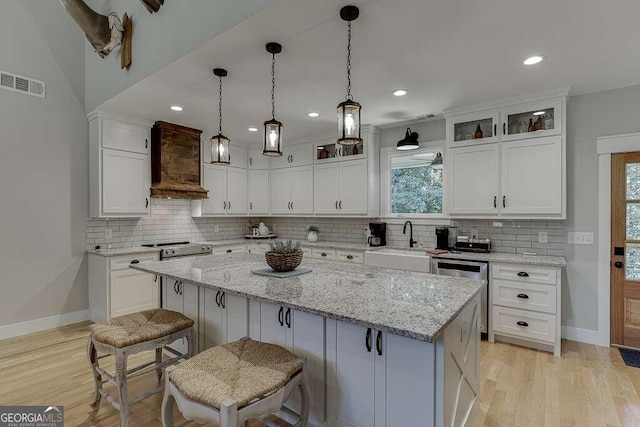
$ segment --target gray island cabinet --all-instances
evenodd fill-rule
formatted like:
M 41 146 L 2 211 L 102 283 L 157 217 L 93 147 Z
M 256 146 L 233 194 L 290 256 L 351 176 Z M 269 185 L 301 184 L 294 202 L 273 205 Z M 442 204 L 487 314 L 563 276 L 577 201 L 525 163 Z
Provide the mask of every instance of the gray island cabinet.
M 303 261 L 302 265 L 314 269 L 311 273 L 285 279 L 264 277 L 252 273 L 266 266 L 263 256 L 243 253 L 234 253 L 137 264 L 130 267 L 162 277 L 164 307 L 181 311 L 195 320 L 199 339 L 199 351 L 246 336 L 256 340 L 278 344 L 306 358 L 312 398 L 310 426 L 390 427 L 472 426 L 479 403 L 480 292 L 485 282 L 312 259 Z M 295 411 L 298 407 L 298 396 L 294 394 L 286 406 Z

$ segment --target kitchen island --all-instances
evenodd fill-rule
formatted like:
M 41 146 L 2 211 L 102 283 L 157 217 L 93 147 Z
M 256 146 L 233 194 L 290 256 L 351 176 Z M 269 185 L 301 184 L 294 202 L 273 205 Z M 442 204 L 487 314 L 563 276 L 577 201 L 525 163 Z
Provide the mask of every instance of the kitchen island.
M 182 312 L 196 320 L 200 351 L 247 335 L 254 339 L 279 344 L 308 359 L 309 379 L 312 397 L 310 425 L 381 427 L 472 425 L 478 403 L 479 383 L 479 328 L 480 292 L 485 282 L 318 260 L 304 260 L 302 266 L 313 269 L 311 273 L 285 279 L 260 276 L 252 272 L 267 267 L 263 256 L 237 253 L 136 264 L 132 268 L 162 277 L 164 307 Z M 299 403 L 295 395 L 287 405 L 294 411 Z

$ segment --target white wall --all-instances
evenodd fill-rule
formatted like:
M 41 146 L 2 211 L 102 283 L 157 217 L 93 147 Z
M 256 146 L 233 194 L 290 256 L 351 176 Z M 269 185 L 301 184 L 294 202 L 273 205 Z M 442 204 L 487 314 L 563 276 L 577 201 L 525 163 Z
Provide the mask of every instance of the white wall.
M 136 0 L 88 0 L 87 3 L 97 12 L 104 14 L 115 11 L 121 15 L 126 11 L 132 18 L 134 27 L 132 48 L 133 60 L 130 70 L 120 70 L 120 48 L 104 59 L 95 54 L 91 45 L 86 42 L 86 110 L 91 111 L 105 101 L 151 74 L 183 56 L 271 4 L 275 0 L 167 0 L 158 13 L 150 14 L 141 2 Z
M 2 297 L 0 301 L 0 326 L 88 309 L 86 266 L 84 262 L 85 221 L 88 214 L 88 174 L 87 123 L 82 104 L 66 76 L 80 76 L 84 71 L 73 68 L 83 65 L 82 34 L 74 35 L 68 44 L 55 46 L 56 56 L 50 47 L 56 41 L 46 39 L 53 34 L 74 34 L 71 29 L 73 23 L 65 13 L 49 13 L 50 6 L 39 0 L 4 0 L 0 23 L 3 33 L 12 37 L 0 37 L 0 51 L 3 69 L 47 82 L 47 97 L 43 99 L 0 89 L 0 259 Z M 50 21 L 47 26 L 38 28 L 37 22 L 42 22 L 43 16 Z M 65 62 L 65 71 L 60 67 L 61 62 Z M 63 37 L 58 43 L 66 43 Z

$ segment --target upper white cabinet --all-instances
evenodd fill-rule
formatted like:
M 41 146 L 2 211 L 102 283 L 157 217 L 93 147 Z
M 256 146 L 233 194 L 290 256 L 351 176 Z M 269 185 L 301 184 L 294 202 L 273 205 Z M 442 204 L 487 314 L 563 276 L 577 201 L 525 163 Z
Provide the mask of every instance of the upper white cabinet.
M 264 170 L 269 170 L 269 157 L 263 155 L 261 150 L 249 150 L 248 153 L 249 169 Z
M 444 111 L 447 122 L 447 156 L 445 169 L 446 181 L 446 202 L 449 215 L 470 217 L 477 216 L 503 218 L 566 219 L 566 168 L 565 115 L 568 90 L 533 97 L 469 108 Z
M 202 186 L 209 191 L 209 198 L 204 200 L 196 200 L 192 201 L 192 216 L 199 216 L 224 215 L 245 215 L 247 212 L 248 200 L 247 193 L 248 189 L 247 174 L 247 169 L 229 166 L 222 166 L 207 164 L 203 164 Z
M 248 153 L 246 149 L 242 147 L 237 146 L 232 143 L 229 148 L 230 152 L 230 162 L 229 166 L 243 168 L 247 168 L 248 164 Z M 203 137 L 201 140 L 201 158 L 203 164 L 211 164 L 211 144 L 209 139 Z
M 257 214 L 269 215 L 269 194 L 270 188 L 269 184 L 270 180 L 270 175 L 269 170 L 255 169 L 249 169 L 248 174 L 248 202 L 249 204 L 248 211 L 250 215 Z
M 367 159 L 363 159 L 345 162 L 322 164 L 315 165 L 314 191 L 315 199 L 315 214 L 348 214 L 352 215 L 367 214 L 368 206 L 368 185 L 369 177 Z
M 102 112 L 93 112 L 88 115 L 90 126 L 89 152 L 90 156 L 90 216 L 98 218 L 123 217 L 141 217 L 149 214 L 149 198 L 151 182 L 150 139 L 151 124 L 143 121 Z
M 313 144 L 309 143 L 305 143 L 301 144 L 296 144 L 283 148 L 283 155 L 279 157 L 271 157 L 271 168 L 276 169 L 308 165 L 313 164 Z
M 322 163 L 345 160 L 353 160 L 367 157 L 370 147 L 365 137 L 361 143 L 351 146 L 346 146 L 337 144 L 335 138 L 329 138 L 314 142 L 314 147 L 315 163 Z

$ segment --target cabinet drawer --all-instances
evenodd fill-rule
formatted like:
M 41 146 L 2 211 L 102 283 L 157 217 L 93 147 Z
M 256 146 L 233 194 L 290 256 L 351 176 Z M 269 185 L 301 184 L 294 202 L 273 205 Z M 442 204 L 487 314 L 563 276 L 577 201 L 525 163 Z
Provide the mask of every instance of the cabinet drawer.
M 234 253 L 239 253 L 237 252 L 243 253 L 247 251 L 246 246 L 244 245 L 234 245 L 236 246 L 218 247 L 213 247 L 212 251 L 213 254 Z
M 493 297 L 493 304 L 514 308 L 518 308 L 556 314 L 556 288 L 553 286 L 498 280 L 492 281 Z
M 320 249 L 313 249 L 312 252 L 312 257 L 316 259 L 332 260 L 335 261 L 336 259 L 336 251 L 332 250 Z
M 557 269 L 545 267 L 541 267 L 519 264 L 492 264 L 491 267 L 492 279 L 494 280 L 498 279 L 529 283 L 537 283 L 551 285 L 555 285 L 557 282 Z
M 111 271 L 116 270 L 128 269 L 132 262 L 134 264 L 159 260 L 159 254 L 152 254 L 134 254 L 126 256 L 120 257 L 114 257 L 109 260 L 109 267 Z M 137 263 L 132 261 L 138 261 Z
M 364 261 L 364 254 L 360 252 L 355 252 L 337 251 L 336 256 L 337 261 L 353 263 L 362 264 Z
M 538 341 L 554 343 L 556 338 L 556 319 L 555 315 L 546 314 L 497 306 L 493 306 L 493 328 L 495 333 L 505 333 L 510 335 Z

